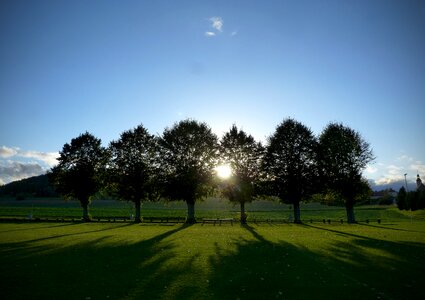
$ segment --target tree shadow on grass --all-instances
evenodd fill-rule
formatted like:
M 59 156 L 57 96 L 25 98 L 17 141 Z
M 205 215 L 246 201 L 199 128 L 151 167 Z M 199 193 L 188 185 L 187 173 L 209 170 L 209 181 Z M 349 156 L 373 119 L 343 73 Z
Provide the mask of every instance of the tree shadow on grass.
M 78 243 L 56 247 L 51 243 L 35 243 L 31 241 L 8 244 L 0 244 L 0 263 L 2 270 L 0 277 L 2 298 L 7 299 L 138 299 L 142 298 L 151 299 L 158 299 L 167 294 L 167 286 L 171 286 L 173 281 L 187 271 L 191 266 L 189 261 L 178 268 L 166 269 L 167 262 L 173 259 L 174 249 L 172 242 L 164 240 L 189 226 L 180 226 L 172 229 L 165 227 L 162 233 L 137 242 L 114 240 L 110 235 L 105 235 Z M 173 297 L 190 296 L 190 290 L 181 290 L 175 289 L 172 293 Z
M 62 240 L 25 241 L 14 243 L 0 243 L 0 281 L 2 298 L 9 299 L 239 299 L 424 299 L 423 279 L 425 252 L 424 242 L 392 242 L 337 230 L 306 225 L 298 226 L 296 232 L 329 238 L 315 247 L 310 243 L 289 243 L 278 238 L 271 241 L 268 232 L 283 233 L 296 227 L 278 226 L 242 226 L 243 230 L 226 228 L 216 228 L 207 232 L 199 226 L 177 226 L 169 227 L 133 225 L 128 235 L 126 230 L 119 230 L 86 236 L 79 242 L 60 244 Z M 188 253 L 194 243 L 200 243 L 200 234 L 212 234 L 202 240 L 204 244 L 196 252 Z M 64 237 L 64 241 L 74 241 L 72 237 Z M 149 228 L 150 234 L 142 235 Z M 133 238 L 139 234 L 140 227 L 140 239 Z M 205 270 L 199 266 L 206 266 Z
M 76 225 L 79 223 L 72 223 L 66 222 L 68 223 L 54 224 L 46 224 L 40 223 L 36 228 L 29 226 L 28 227 L 28 223 L 18 222 L 20 223 L 14 222 L 10 222 L 9 224 L 11 223 L 16 225 L 19 226 L 26 226 L 15 229 L 11 229 L 1 230 L 0 233 L 6 232 L 10 233 L 11 232 L 33 231 L 33 230 L 44 229 L 60 227 L 64 227 L 69 226 Z
M 356 225 L 363 226 L 377 228 L 386 230 L 401 231 L 408 232 L 425 233 L 424 231 L 412 230 L 403 229 L 399 228 L 390 228 L 382 225 L 397 225 L 395 224 L 389 224 L 377 225 L 361 223 L 359 223 Z
M 345 268 L 346 274 L 360 281 L 366 279 L 365 283 L 373 290 L 379 291 L 379 297 L 383 298 L 387 297 L 395 299 L 425 299 L 425 291 L 423 287 L 425 284 L 424 274 L 425 268 L 423 263 L 425 259 L 425 240 L 419 240 L 415 242 L 393 241 L 344 232 L 339 230 L 307 225 L 311 228 L 318 230 L 330 232 L 343 236 L 348 237 L 347 241 L 335 241 L 329 245 L 327 250 L 331 252 L 333 257 L 332 263 Z
M 217 248 L 217 256 L 211 259 L 213 274 L 210 280 L 210 285 L 216 298 L 223 299 L 342 299 L 425 299 L 423 274 L 425 270 L 422 263 L 425 258 L 424 253 L 424 243 L 403 243 L 387 242 L 350 235 L 346 242 L 337 242 L 333 240 L 328 243 L 325 242 L 323 251 L 313 250 L 282 241 L 278 242 L 272 242 L 263 237 L 256 229 L 257 227 L 245 226 L 244 228 L 252 234 L 255 240 L 240 240 L 234 253 L 228 253 L 223 249 Z

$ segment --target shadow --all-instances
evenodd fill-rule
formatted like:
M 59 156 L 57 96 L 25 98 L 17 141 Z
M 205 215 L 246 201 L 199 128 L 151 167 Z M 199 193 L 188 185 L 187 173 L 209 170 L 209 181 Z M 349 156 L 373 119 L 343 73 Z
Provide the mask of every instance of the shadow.
M 376 228 L 389 230 L 398 231 L 410 232 L 425 233 L 424 231 L 409 230 L 397 228 L 392 228 L 386 227 L 381 225 L 381 226 L 364 223 L 358 223 L 357 225 L 363 226 Z M 385 224 L 388 225 L 396 225 L 394 224 Z
M 246 224 L 244 224 L 240 226 L 245 229 L 250 233 L 251 233 L 254 238 L 259 241 L 262 242 L 268 243 L 269 242 L 265 240 L 265 238 L 256 231 L 255 228 L 250 225 Z
M 3 299 L 221 299 L 425 299 L 424 280 L 425 240 L 397 242 L 331 228 L 316 227 L 308 224 L 288 226 L 245 225 L 229 227 L 203 227 L 199 225 L 183 225 L 167 226 L 131 224 L 127 227 L 110 227 L 106 230 L 93 231 L 91 235 L 85 234 L 85 228 L 91 226 L 71 227 L 75 234 L 65 235 L 59 239 L 47 239 L 41 235 L 38 240 L 0 243 L 0 265 L 4 271 L 0 273 L 0 286 Z M 61 228 L 51 228 L 52 231 L 60 232 Z
M 0 233 L 7 232 L 12 232 L 31 231 L 41 229 L 53 228 L 58 227 L 62 227 L 75 225 L 78 223 L 65 223 L 57 225 L 48 224 L 50 225 L 40 224 L 35 230 L 34 227 L 26 226 L 29 224 L 27 223 L 16 223 L 17 226 L 21 226 L 19 225 L 25 226 L 18 229 L 10 229 L 2 231 L 0 231 Z
M 38 242 L 54 239 L 66 237 L 83 235 L 87 234 L 96 233 L 104 231 L 109 231 L 114 229 L 126 227 L 134 225 L 136 225 L 132 223 L 127 223 L 125 224 L 115 225 L 100 229 L 85 231 L 75 233 L 59 234 L 41 238 L 36 239 L 26 240 L 25 243 L 29 243 Z M 83 225 L 92 224 L 90 223 L 81 223 L 77 224 L 70 224 L 66 226 L 75 225 Z M 43 229 L 46 229 L 58 227 L 63 227 L 61 226 L 45 226 L 47 227 L 43 227 Z
M 282 240 L 276 241 L 269 240 L 268 227 L 252 226 L 243 226 L 254 239 L 241 239 L 236 242 L 236 250 L 230 253 L 224 248 L 216 246 L 216 256 L 211 257 L 210 262 L 212 267 L 210 283 L 215 299 L 353 299 L 421 299 L 425 297 L 423 273 L 425 269 L 422 262 L 425 258 L 425 241 L 411 242 L 392 242 L 329 229 L 322 229 L 328 232 L 339 234 L 339 238 L 326 241 L 320 240 L 320 246 L 311 247 L 310 243 L 290 243 Z M 301 232 L 307 234 L 319 228 L 305 224 Z
M 52 237 L 53 238 L 64 238 L 58 242 L 54 242 L 48 238 L 43 238 L 14 243 L 0 243 L 0 264 L 5 272 L 0 272 L 1 291 L 3 299 L 135 299 L 146 298 L 157 299 L 166 292 L 165 287 L 185 273 L 191 266 L 190 260 L 173 268 L 167 268 L 175 255 L 175 251 L 172 241 L 166 240 L 179 232 L 187 229 L 191 226 L 184 225 L 173 228 L 167 227 L 157 227 L 150 230 L 155 233 L 151 237 L 129 240 L 124 237 L 120 238 L 119 234 L 126 233 L 127 229 L 119 230 L 118 226 L 106 229 Z M 134 227 L 132 233 L 143 236 L 143 232 L 147 227 L 130 224 Z M 181 291 L 174 291 L 173 295 L 180 297 L 190 296 L 190 289 L 185 289 Z M 98 233 L 106 230 L 110 231 L 91 237 L 80 238 L 87 233 Z

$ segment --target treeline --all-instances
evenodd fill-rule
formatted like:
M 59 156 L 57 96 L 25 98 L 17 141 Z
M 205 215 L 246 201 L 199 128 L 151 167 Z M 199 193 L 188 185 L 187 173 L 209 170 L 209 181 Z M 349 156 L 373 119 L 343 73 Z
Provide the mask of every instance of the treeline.
M 288 118 L 277 126 L 274 133 L 268 138 L 265 145 L 255 140 L 252 136 L 234 125 L 219 140 L 207 124 L 189 119 L 181 121 L 168 128 L 159 136 L 151 135 L 143 125 L 123 132 L 117 140 L 111 142 L 106 148 L 101 145 L 101 140 L 87 132 L 65 144 L 58 159 L 59 164 L 50 171 L 49 177 L 58 192 L 66 198 L 74 198 L 79 200 L 83 209 L 83 220 L 90 221 L 88 209 L 92 197 L 100 191 L 105 191 L 119 199 L 135 202 L 135 222 L 141 222 L 140 210 L 142 201 L 155 201 L 162 198 L 171 201 L 185 200 L 187 207 L 187 223 L 195 223 L 195 204 L 197 200 L 219 193 L 231 201 L 241 205 L 241 223 L 246 223 L 245 204 L 257 198 L 272 197 L 294 206 L 294 222 L 300 223 L 300 202 L 314 198 L 338 199 L 345 203 L 348 223 L 355 223 L 354 205 L 362 196 L 370 192 L 370 188 L 361 175 L 366 165 L 374 159 L 370 145 L 354 130 L 340 123 L 329 123 L 319 135 L 315 136 L 309 128 L 294 119 Z M 231 175 L 228 179 L 217 176 L 217 170 L 226 166 L 231 167 Z
M 0 196 L 5 197 L 12 197 L 18 200 L 23 200 L 28 197 L 58 197 L 58 194 L 50 183 L 47 175 L 40 175 L 36 176 L 9 183 L 0 187 Z
M 414 211 L 420 209 L 424 209 L 425 207 L 425 190 L 421 190 L 413 191 L 406 192 L 406 189 L 402 186 L 399 191 L 396 199 L 397 203 L 397 207 L 401 210 L 410 210 Z

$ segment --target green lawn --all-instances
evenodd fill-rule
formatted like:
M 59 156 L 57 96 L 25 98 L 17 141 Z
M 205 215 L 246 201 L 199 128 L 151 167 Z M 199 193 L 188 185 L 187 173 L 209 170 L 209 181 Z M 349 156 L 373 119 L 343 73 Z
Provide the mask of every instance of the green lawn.
M 237 225 L 156 225 L 121 223 L 0 223 L 0 230 L 0 296 L 5 299 L 224 299 L 425 299 L 425 221 L 407 221 L 386 222 L 358 225 L 313 223 L 304 225 L 284 224 L 280 225 L 254 224 L 244 227 Z
M 7 201 L 1 200 L 0 205 L 0 217 L 14 217 L 25 218 L 30 214 L 35 218 L 70 218 L 81 219 L 82 211 L 78 201 L 50 200 L 31 200 L 19 201 L 11 200 Z M 412 212 L 403 212 L 392 206 L 360 206 L 355 208 L 356 219 L 363 222 L 368 219 L 374 222 L 378 219 L 385 220 L 410 221 L 411 218 L 425 220 L 425 211 Z M 292 206 L 270 201 L 257 201 L 246 204 L 248 221 L 253 222 L 257 220 L 263 221 L 268 219 L 289 221 L 293 215 Z M 197 218 L 239 218 L 239 206 L 232 204 L 225 200 L 212 198 L 205 201 L 196 203 L 195 209 Z M 312 219 L 317 222 L 329 219 L 333 221 L 346 220 L 346 213 L 344 207 L 327 206 L 316 203 L 301 204 L 301 217 L 304 222 L 308 222 Z M 90 213 L 94 218 L 129 217 L 134 213 L 133 203 L 104 200 L 95 200 L 90 207 Z M 162 202 L 156 203 L 148 202 L 143 204 L 141 213 L 144 218 L 157 217 L 185 217 L 187 212 L 186 204 L 182 202 Z

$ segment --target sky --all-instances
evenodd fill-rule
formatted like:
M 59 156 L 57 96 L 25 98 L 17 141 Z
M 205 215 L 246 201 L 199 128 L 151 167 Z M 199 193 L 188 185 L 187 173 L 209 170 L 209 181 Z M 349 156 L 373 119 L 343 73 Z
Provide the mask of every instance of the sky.
M 164 129 L 183 119 L 191 118 L 208 123 L 219 137 L 234 124 L 264 142 L 285 118 L 291 117 L 303 123 L 318 136 L 329 122 L 340 122 L 358 131 L 370 144 L 377 159 L 362 172 L 375 189 L 391 186 L 399 188 L 406 178 L 412 189 L 418 171 L 425 179 L 425 2 L 409 0 L 303 1 L 229 1 L 77 1 L 20 1 L 0 0 L 0 184 L 44 173 L 55 164 L 57 155 L 65 143 L 87 131 L 101 139 L 105 147 L 123 132 L 142 123 L 153 134 L 161 134 Z

